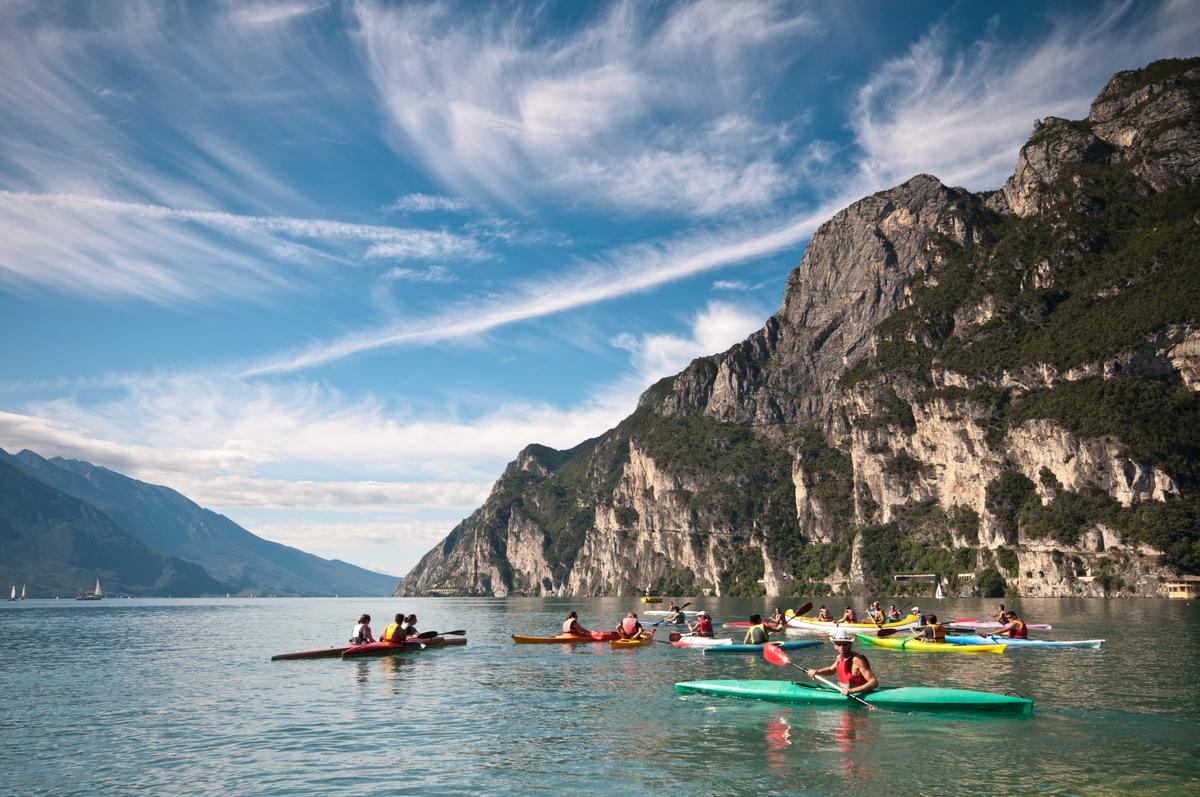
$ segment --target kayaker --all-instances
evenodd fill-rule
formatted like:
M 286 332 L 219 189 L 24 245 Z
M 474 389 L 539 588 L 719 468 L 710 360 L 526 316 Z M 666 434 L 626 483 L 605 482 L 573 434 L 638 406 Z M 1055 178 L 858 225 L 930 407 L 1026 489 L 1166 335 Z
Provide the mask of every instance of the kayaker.
M 888 622 L 892 622 L 901 620 L 902 616 L 897 608 L 894 604 L 890 604 L 886 614 L 886 618 Z
M 644 637 L 644 631 L 642 626 L 638 620 L 636 613 L 630 612 L 617 626 L 615 630 L 624 639 L 640 639 Z
M 1027 624 L 1013 612 L 1007 612 L 1005 615 L 1004 626 L 993 633 L 998 636 L 1006 635 L 1009 639 L 1028 639 L 1028 631 Z
M 918 617 L 918 625 L 922 625 L 926 624 L 926 616 L 920 612 L 919 607 L 915 606 L 910 609 L 910 614 L 914 615 Z
M 670 613 L 664 621 L 669 624 L 678 624 L 686 622 L 686 618 L 682 610 L 676 605 L 672 603 L 669 609 Z
M 576 611 L 571 611 L 562 624 L 562 634 L 583 637 L 590 637 L 592 633 L 579 623 Z
M 819 669 L 805 669 L 810 678 L 820 675 L 836 674 L 843 695 L 866 693 L 878 687 L 878 681 L 870 668 L 870 664 L 866 657 L 853 651 L 854 634 L 849 629 L 837 629 L 830 638 L 837 651 L 837 657 L 832 665 Z
M 869 621 L 878 624 L 882 624 L 886 622 L 886 618 L 882 610 L 878 601 L 874 601 L 871 605 L 867 612 L 867 617 Z
M 1004 604 L 999 604 L 997 613 L 991 616 L 992 619 L 1002 624 L 1002 625 L 1006 623 L 1006 618 L 1007 612 Z
M 367 614 L 362 614 L 354 628 L 349 642 L 353 645 L 371 643 L 375 642 L 370 625 L 371 617 Z
M 826 606 L 821 605 L 816 619 L 819 621 L 832 622 L 833 618 Z
M 936 615 L 930 614 L 926 619 L 926 623 L 913 629 L 914 637 L 922 638 L 929 642 L 940 643 L 945 643 L 945 627 L 938 620 Z
M 404 629 L 407 636 L 414 637 L 418 635 L 416 624 L 417 622 L 417 616 L 414 614 L 409 614 L 404 621 Z
M 769 642 L 769 635 L 760 615 L 754 613 L 750 618 L 750 627 L 747 631 L 742 644 L 752 644 L 757 645 Z
M 767 622 L 777 630 L 785 626 L 786 622 L 786 618 L 784 613 L 780 607 L 776 607 Z
M 856 612 L 850 606 L 846 606 L 841 620 L 838 622 L 847 623 L 858 623 Z
M 711 619 L 706 611 L 702 610 L 697 614 L 696 623 L 688 623 L 688 628 L 695 636 L 711 638 L 715 636 Z
M 408 635 L 405 630 L 405 616 L 401 613 L 395 615 L 394 622 L 388 625 L 379 640 L 390 644 L 401 645 L 405 644 L 406 639 Z

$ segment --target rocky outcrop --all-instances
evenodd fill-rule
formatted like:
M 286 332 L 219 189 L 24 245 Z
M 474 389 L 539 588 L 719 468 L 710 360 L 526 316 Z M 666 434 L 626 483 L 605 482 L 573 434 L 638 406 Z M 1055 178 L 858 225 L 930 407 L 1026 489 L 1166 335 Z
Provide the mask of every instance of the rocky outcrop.
M 705 357 L 646 391 L 635 414 L 598 438 L 564 453 L 532 445 L 509 466 L 486 503 L 422 560 L 401 587 L 408 594 L 628 594 L 648 589 L 676 594 L 798 594 L 897 589 L 896 573 L 937 573 L 953 584 L 964 574 L 1000 572 L 1013 592 L 1031 595 L 1158 595 L 1167 575 L 1200 569 L 1200 202 L 1195 186 L 1200 143 L 1200 59 L 1159 63 L 1112 78 L 1083 121 L 1048 119 L 1038 123 L 1008 182 L 997 192 L 973 194 L 922 175 L 842 209 L 815 233 L 787 284 L 780 310 L 757 332 L 725 352 Z

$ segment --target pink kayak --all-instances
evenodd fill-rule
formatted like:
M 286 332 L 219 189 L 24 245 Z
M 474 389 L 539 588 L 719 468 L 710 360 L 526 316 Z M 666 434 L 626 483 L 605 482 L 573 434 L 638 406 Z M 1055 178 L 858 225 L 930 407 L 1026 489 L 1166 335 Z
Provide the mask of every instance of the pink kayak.
M 969 621 L 959 620 L 947 622 L 946 625 L 956 628 L 979 630 L 998 629 L 1004 626 L 1000 623 L 993 621 Z M 1051 630 L 1053 626 L 1049 624 L 1033 623 L 1026 623 L 1027 629 L 1038 630 Z

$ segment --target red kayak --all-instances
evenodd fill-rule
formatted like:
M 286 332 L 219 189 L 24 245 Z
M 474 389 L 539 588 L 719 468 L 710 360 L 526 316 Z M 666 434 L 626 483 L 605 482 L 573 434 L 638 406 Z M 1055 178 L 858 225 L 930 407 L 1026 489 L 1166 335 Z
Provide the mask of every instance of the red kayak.
M 278 654 L 271 657 L 271 661 L 339 657 L 351 646 L 337 646 L 335 647 L 329 647 L 312 649 L 290 653 Z
M 426 648 L 459 645 L 465 645 L 467 640 L 463 638 L 432 637 L 425 639 L 410 639 L 399 645 L 388 642 L 378 642 L 352 646 L 341 653 L 342 658 L 370 657 L 375 656 L 386 656 L 422 650 Z

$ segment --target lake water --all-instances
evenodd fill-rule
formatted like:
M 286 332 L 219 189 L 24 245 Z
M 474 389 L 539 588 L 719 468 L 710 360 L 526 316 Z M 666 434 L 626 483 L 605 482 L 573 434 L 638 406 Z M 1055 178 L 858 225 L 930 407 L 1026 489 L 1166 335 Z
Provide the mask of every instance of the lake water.
M 1121 794 L 1200 793 L 1200 605 L 1181 601 L 1013 600 L 1028 620 L 1055 624 L 1047 639 L 1107 638 L 1102 651 L 1060 650 L 967 656 L 867 651 L 883 684 L 938 685 L 1018 692 L 1035 700 L 1033 718 L 952 717 L 778 705 L 701 696 L 677 697 L 672 685 L 681 679 L 801 677 L 753 656 L 709 656 L 663 644 L 617 652 L 604 645 L 514 646 L 509 634 L 551 634 L 571 608 L 588 627 L 611 628 L 624 611 L 641 608 L 628 599 L 293 599 L 109 600 L 95 603 L 43 600 L 0 604 L 0 795 L 149 794 L 227 795 L 426 794 L 896 794 Z M 418 614 L 421 630 L 467 629 L 469 645 L 383 659 L 270 662 L 271 654 L 343 642 L 360 612 L 372 613 L 376 632 L 400 609 Z M 924 599 L 924 608 L 946 618 L 986 615 L 996 602 Z M 767 607 L 762 600 L 697 600 L 720 619 L 738 619 Z M 794 651 L 792 659 L 808 667 L 832 661 L 832 646 Z

